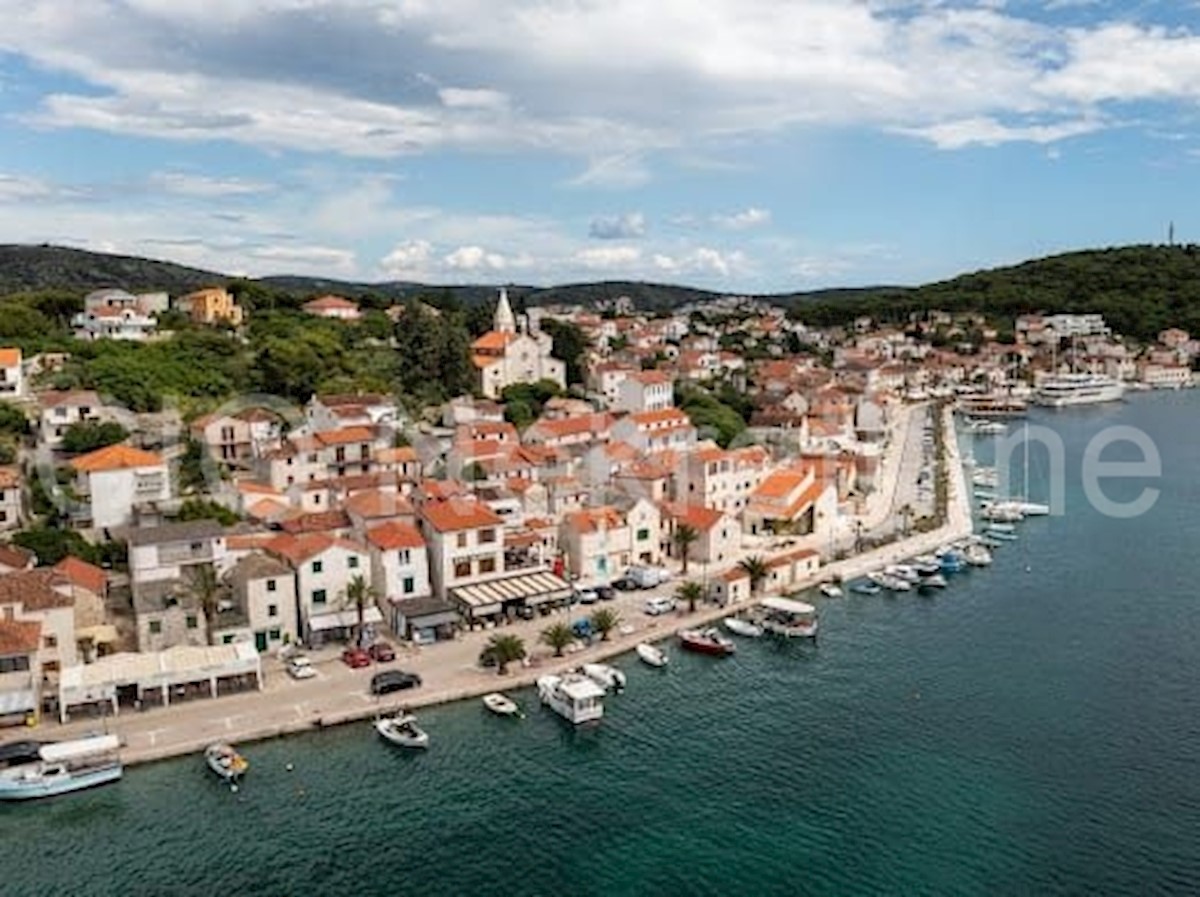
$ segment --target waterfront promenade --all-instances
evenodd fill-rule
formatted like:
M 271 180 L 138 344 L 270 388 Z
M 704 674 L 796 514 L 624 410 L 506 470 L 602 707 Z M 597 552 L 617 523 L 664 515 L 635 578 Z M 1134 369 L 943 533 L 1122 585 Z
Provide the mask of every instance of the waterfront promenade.
M 625 593 L 608 605 L 618 611 L 629 630 L 558 659 L 541 653 L 526 666 L 514 665 L 505 677 L 478 667 L 477 656 L 495 630 L 466 633 L 451 642 L 400 651 L 396 663 L 358 670 L 347 669 L 331 651 L 317 658 L 317 678 L 299 682 L 290 679 L 275 659 L 265 659 L 265 688 L 212 700 L 199 699 L 141 712 L 127 711 L 108 719 L 78 717 L 65 725 L 47 721 L 35 730 L 8 730 L 0 739 L 6 741 L 33 736 L 50 740 L 71 738 L 106 727 L 123 738 L 122 760 L 129 765 L 201 751 L 213 741 L 249 742 L 369 718 L 404 707 L 410 709 L 480 696 L 491 691 L 515 689 L 533 684 L 537 677 L 630 652 L 638 642 L 666 639 L 682 629 L 714 622 L 735 610 L 703 604 L 695 611 L 650 617 L 641 612 L 645 599 L 652 594 L 669 594 L 678 584 L 674 581 L 652 592 Z M 946 435 L 946 464 L 950 473 L 946 522 L 938 529 L 906 538 L 822 568 L 810 580 L 788 589 L 793 592 L 836 576 L 848 580 L 888 563 L 928 551 L 971 532 L 971 513 L 969 495 L 954 434 L 952 412 L 946 408 L 941 424 Z M 367 690 L 373 673 L 392 667 L 419 672 L 425 684 L 420 688 L 375 699 Z M 524 638 L 528 650 L 536 649 L 538 634 L 551 618 L 517 622 L 501 630 Z M 886 483 L 884 493 L 894 502 L 898 483 Z M 899 479 L 903 465 L 889 461 L 893 479 Z M 907 435 L 912 417 L 906 417 L 901 430 Z

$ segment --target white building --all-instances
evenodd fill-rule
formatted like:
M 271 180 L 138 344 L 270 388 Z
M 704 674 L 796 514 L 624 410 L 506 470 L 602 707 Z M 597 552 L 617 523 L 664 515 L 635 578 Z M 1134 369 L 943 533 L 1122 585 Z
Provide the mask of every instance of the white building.
M 431 594 L 428 555 L 425 540 L 413 524 L 401 521 L 390 521 L 367 531 L 366 537 L 371 559 L 372 582 L 379 597 L 379 604 L 391 629 L 401 631 L 403 627 L 400 621 L 405 616 L 403 604 L 417 599 L 428 598 Z
M 654 370 L 632 372 L 620 382 L 617 392 L 615 410 L 623 412 L 650 412 L 661 411 L 674 407 L 674 389 L 672 377 L 665 372 Z
M 1138 379 L 1146 386 L 1156 389 L 1172 389 L 1187 388 L 1193 386 L 1193 373 L 1190 368 L 1184 365 L 1171 365 L 1147 363 L 1138 365 Z
M 276 649 L 285 643 L 299 642 L 301 634 L 297 618 L 296 578 L 291 567 L 279 559 L 260 553 L 250 553 L 230 569 L 228 576 L 234 602 L 246 619 L 246 624 L 252 633 L 256 649 L 260 652 Z
M 452 498 L 444 501 L 426 501 L 419 510 L 420 527 L 429 549 L 430 577 L 434 594 L 445 599 L 452 588 L 477 584 L 502 575 L 504 571 L 503 519 L 484 503 L 472 498 Z
M 677 472 L 674 483 L 674 495 L 678 501 L 707 507 L 737 515 L 744 509 L 750 497 L 767 475 L 769 463 L 769 453 L 759 445 L 733 450 L 725 450 L 709 443 L 689 453 L 681 470 Z
M 618 420 L 611 428 L 611 436 L 613 440 L 627 443 L 642 452 L 653 452 L 667 450 L 685 451 L 696 443 L 697 432 L 686 412 L 673 408 L 663 410 L 633 413 Z
M 41 441 L 52 449 L 61 446 L 65 432 L 71 425 L 88 422 L 99 422 L 104 419 L 102 399 L 93 391 L 52 391 L 41 394 L 40 431 Z
M 301 305 L 302 310 L 309 314 L 330 319 L 348 321 L 357 321 L 361 316 L 359 306 L 354 302 L 339 296 L 327 295 Z
M 0 532 L 15 529 L 21 526 L 24 516 L 23 512 L 22 489 L 23 482 L 20 470 L 17 466 L 2 466 L 0 470 Z
M 657 564 L 661 559 L 661 516 L 657 507 L 647 500 L 640 499 L 626 510 L 610 506 L 587 508 L 565 514 L 559 528 L 559 545 L 565 552 L 567 570 L 586 583 L 606 583 L 619 576 L 632 564 Z
M 170 481 L 167 462 L 159 455 L 118 443 L 73 459 L 70 463 L 77 475 L 76 491 L 88 503 L 87 517 L 93 527 L 100 529 L 127 525 L 131 521 L 135 507 L 168 500 L 171 496 Z
M 21 398 L 25 393 L 25 383 L 22 364 L 22 351 L 18 348 L 0 348 L 0 398 Z
M 314 533 L 297 536 L 283 534 L 264 545 L 266 551 L 289 562 L 295 572 L 295 577 L 299 626 L 305 642 L 315 645 L 332 639 L 349 637 L 357 623 L 356 607 L 346 599 L 347 588 L 355 577 L 360 576 L 369 581 L 371 576 L 369 552 L 366 547 L 354 541 L 327 533 Z M 383 618 L 378 608 L 371 604 L 365 609 L 364 624 L 380 624 Z
M 479 390 L 486 398 L 495 399 L 510 385 L 550 380 L 562 388 L 566 387 L 566 363 L 552 357 L 553 340 L 550 335 L 538 329 L 530 329 L 525 320 L 519 330 L 506 293 L 502 288 L 494 318 L 493 329 L 473 342 L 471 348 L 473 362 L 479 376 Z
M 122 290 L 110 289 L 93 292 L 85 297 L 85 309 L 71 320 L 76 338 L 87 340 L 109 339 L 142 341 L 152 335 L 157 325 L 156 313 L 166 310 L 170 298 L 164 292 L 135 296 Z
M 130 579 L 135 588 L 147 582 L 171 580 L 187 580 L 196 566 L 210 564 L 219 570 L 227 565 L 223 526 L 213 520 L 196 520 L 184 522 L 166 523 L 153 527 L 131 529 L 127 535 Z

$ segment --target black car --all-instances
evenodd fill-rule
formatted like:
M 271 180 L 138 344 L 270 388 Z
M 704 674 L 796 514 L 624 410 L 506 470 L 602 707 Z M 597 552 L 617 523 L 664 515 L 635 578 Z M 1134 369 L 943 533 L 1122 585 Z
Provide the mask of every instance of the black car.
M 373 695 L 382 695 L 397 691 L 404 690 L 420 686 L 423 682 L 418 674 L 395 670 L 391 670 L 376 674 L 371 680 L 370 689 Z
M 596 586 L 594 590 L 599 598 L 603 601 L 607 601 L 614 600 L 616 596 L 616 592 L 612 585 L 602 585 L 600 586 Z
M 638 584 L 630 577 L 621 577 L 612 582 L 612 587 L 621 591 L 632 591 L 640 588 Z

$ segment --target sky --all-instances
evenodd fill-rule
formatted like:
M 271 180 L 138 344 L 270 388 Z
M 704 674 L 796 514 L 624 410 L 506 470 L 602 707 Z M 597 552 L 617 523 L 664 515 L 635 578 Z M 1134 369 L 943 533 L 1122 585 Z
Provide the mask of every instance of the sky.
M 1193 0 L 291 0 L 0 0 L 0 242 L 51 243 L 161 258 L 232 274 L 304 274 L 346 279 L 549 285 L 586 280 L 643 279 L 747 294 L 886 283 L 915 284 L 1070 249 L 1165 241 L 1172 220 L 1179 240 L 1200 242 L 1200 2 Z

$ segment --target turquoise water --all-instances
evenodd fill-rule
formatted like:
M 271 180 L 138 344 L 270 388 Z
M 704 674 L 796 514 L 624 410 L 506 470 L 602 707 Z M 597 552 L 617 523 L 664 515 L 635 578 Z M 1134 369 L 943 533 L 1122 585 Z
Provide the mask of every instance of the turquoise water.
M 1197 613 L 1200 395 L 1140 396 L 1122 406 L 1041 417 L 1062 432 L 1071 459 L 1067 517 L 1026 521 L 1020 541 L 997 550 L 993 568 L 960 575 L 937 597 L 863 597 L 822 602 L 823 630 L 818 645 L 741 642 L 737 657 L 724 661 L 677 654 L 665 674 L 622 658 L 631 682 L 599 728 L 575 732 L 519 694 L 531 714 L 524 722 L 492 718 L 475 702 L 421 713 L 435 745 L 426 755 L 404 754 L 379 743 L 366 724 L 248 747 L 253 773 L 238 796 L 228 793 L 192 758 L 133 769 L 120 785 L 33 806 L 0 807 L 0 895 L 103 894 L 720 894 L 907 895 L 1194 894 L 1200 891 L 1200 617 Z M 1112 423 L 1134 424 L 1154 436 L 1164 456 L 1163 495 L 1150 515 L 1134 521 L 1110 520 L 1089 511 L 1078 485 L 1079 457 L 1090 434 Z M 1034 452 L 1035 498 L 1046 460 Z

